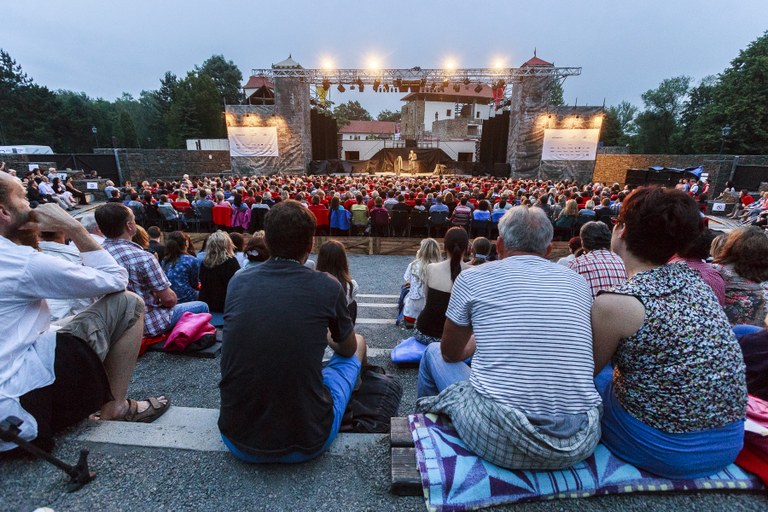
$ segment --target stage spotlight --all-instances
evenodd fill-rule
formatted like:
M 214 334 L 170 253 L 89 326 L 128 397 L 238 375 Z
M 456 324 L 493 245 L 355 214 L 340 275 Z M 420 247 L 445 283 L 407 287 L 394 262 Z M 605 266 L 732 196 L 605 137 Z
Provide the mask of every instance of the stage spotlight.
M 380 86 L 380 81 L 378 80 L 374 80 L 373 84 L 373 88 L 374 92 L 377 92 Z
M 324 79 L 322 83 L 322 86 L 325 91 L 327 91 L 330 89 L 330 85 L 331 85 L 330 81 L 326 79 Z
M 470 82 L 469 78 L 465 78 L 464 83 L 465 85 L 469 85 L 470 83 Z
M 447 78 L 442 81 L 442 86 L 444 89 L 449 87 L 449 80 Z
M 343 85 L 344 84 L 339 84 L 337 88 L 337 90 L 341 93 L 345 92 L 346 89 L 345 88 Z
M 394 87 L 399 89 L 402 85 L 402 80 L 399 78 L 393 81 L 393 85 Z
M 482 84 L 478 84 L 474 89 L 475 92 L 479 94 L 480 93 L 482 92 L 483 88 Z
M 362 80 L 360 79 L 358 79 L 357 84 L 358 84 L 358 88 L 360 92 L 364 92 L 364 84 Z
M 453 88 L 455 92 L 460 92 L 460 86 L 457 82 L 456 84 L 454 84 Z

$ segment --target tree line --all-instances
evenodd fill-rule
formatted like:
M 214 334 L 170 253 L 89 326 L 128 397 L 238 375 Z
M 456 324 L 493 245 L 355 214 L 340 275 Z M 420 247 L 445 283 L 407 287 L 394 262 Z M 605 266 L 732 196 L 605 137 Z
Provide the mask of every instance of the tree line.
M 643 110 L 625 101 L 607 109 L 601 135 L 603 146 L 628 146 L 631 153 L 664 154 L 730 153 L 735 154 L 768 154 L 768 31 L 741 52 L 721 74 L 704 78 L 697 83 L 689 76 L 681 76 L 665 79 L 657 87 L 642 93 Z
M 54 91 L 35 83 L 6 51 L 0 49 L 0 145 L 30 144 L 52 146 L 57 153 L 91 152 L 94 147 L 161 148 L 184 148 L 187 138 L 226 138 L 226 129 L 223 113 L 223 103 L 239 103 L 242 98 L 242 74 L 235 64 L 220 55 L 214 55 L 182 77 L 166 71 L 157 90 L 142 91 L 138 98 L 126 93 L 113 101 L 89 97 L 85 93 L 63 90 Z

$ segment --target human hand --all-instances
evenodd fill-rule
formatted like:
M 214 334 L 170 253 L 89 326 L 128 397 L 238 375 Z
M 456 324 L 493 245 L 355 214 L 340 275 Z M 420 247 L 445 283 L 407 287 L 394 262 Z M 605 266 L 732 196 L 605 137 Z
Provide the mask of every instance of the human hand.
M 30 213 L 30 221 L 37 224 L 39 230 L 45 232 L 63 232 L 68 235 L 77 230 L 84 229 L 81 224 L 56 203 L 46 203 L 40 205 Z

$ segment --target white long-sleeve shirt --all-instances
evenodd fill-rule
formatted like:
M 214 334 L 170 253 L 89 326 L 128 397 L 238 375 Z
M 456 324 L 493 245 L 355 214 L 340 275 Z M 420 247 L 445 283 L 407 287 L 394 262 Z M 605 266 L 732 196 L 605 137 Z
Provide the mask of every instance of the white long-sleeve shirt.
M 78 265 L 37 251 L 29 247 L 17 245 L 0 235 L 0 332 L 4 334 L 0 342 L 0 419 L 13 415 L 23 420 L 21 437 L 30 441 L 37 436 L 37 421 L 19 405 L 19 397 L 30 391 L 50 384 L 54 381 L 55 331 L 51 329 L 49 311 L 45 298 L 67 299 L 93 297 L 125 290 L 128 283 L 128 273 L 104 250 L 81 253 L 83 265 Z M 15 444 L 0 442 L 0 452 L 14 448 Z

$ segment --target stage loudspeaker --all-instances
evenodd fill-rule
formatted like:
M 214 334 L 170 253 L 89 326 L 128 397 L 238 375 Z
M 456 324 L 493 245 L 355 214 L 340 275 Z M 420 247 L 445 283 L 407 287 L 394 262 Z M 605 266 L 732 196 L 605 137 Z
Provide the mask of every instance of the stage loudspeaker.
M 405 147 L 408 148 L 416 148 L 418 147 L 417 140 L 415 139 L 406 139 L 405 143 Z
M 493 166 L 492 175 L 495 177 L 509 177 L 511 174 L 511 165 L 508 163 L 495 163 Z

